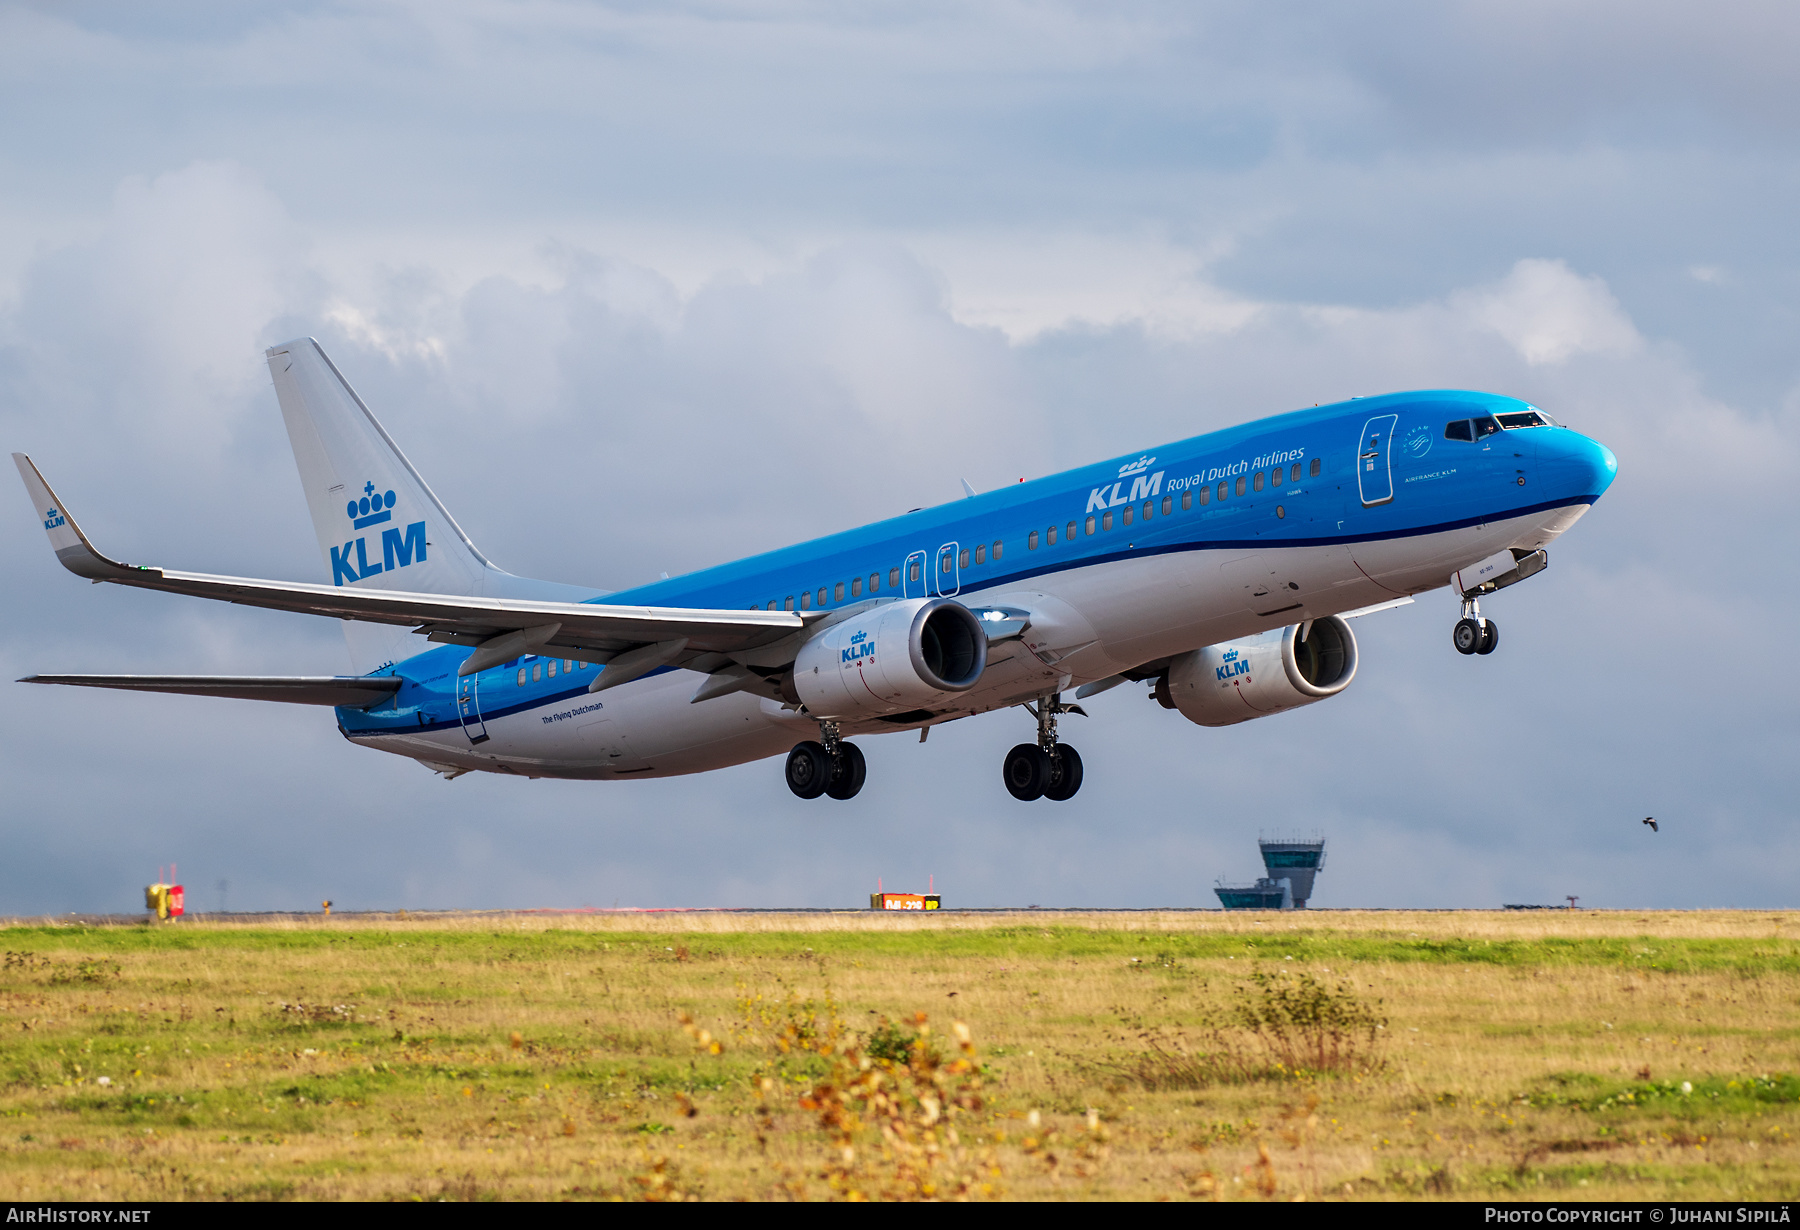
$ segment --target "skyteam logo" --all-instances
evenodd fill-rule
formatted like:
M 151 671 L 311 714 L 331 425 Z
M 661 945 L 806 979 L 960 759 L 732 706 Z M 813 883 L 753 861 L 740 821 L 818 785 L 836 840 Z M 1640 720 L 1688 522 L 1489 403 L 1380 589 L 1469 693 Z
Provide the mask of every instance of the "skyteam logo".
M 406 525 L 404 532 L 397 528 L 382 530 L 381 543 L 382 557 L 370 562 L 366 537 L 359 537 L 345 542 L 341 548 L 334 546 L 329 548 L 335 586 L 371 578 L 427 558 L 427 546 L 424 521 Z M 377 493 L 373 482 L 365 482 L 363 497 L 347 502 L 346 513 L 354 529 L 365 529 L 392 520 L 397 497 L 393 490 Z
M 850 645 L 841 650 L 840 666 L 844 667 L 861 662 L 874 656 L 875 652 L 875 644 L 869 640 L 867 631 L 858 631 L 852 635 Z
M 66 524 L 65 517 L 56 508 L 46 509 L 44 524 L 46 531 L 53 530 Z
M 1091 489 L 1085 512 L 1091 513 L 1155 497 L 1161 494 L 1163 471 L 1158 471 L 1146 477 L 1144 472 L 1157 460 L 1153 455 L 1142 455 L 1139 459 L 1121 466 L 1118 472 L 1120 481 Z M 1125 489 L 1125 481 L 1128 477 L 1131 481 L 1129 493 Z

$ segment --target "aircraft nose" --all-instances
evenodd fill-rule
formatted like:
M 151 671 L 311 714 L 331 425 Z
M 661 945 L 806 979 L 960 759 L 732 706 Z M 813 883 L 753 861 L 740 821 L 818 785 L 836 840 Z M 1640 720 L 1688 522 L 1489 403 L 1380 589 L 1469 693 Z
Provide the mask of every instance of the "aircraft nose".
M 1567 494 L 1597 497 L 1606 491 L 1616 476 L 1617 462 L 1615 455 L 1603 444 L 1572 430 L 1564 429 L 1556 433 L 1555 451 L 1562 484 L 1570 488 Z

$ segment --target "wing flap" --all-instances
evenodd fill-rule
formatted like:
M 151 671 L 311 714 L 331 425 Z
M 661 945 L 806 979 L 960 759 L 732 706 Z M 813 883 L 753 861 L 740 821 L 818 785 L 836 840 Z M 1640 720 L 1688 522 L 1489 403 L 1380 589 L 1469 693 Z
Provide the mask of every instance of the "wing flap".
M 90 579 L 270 609 L 401 626 L 465 643 L 555 623 L 561 626 L 550 647 L 618 653 L 637 646 L 685 640 L 687 653 L 732 653 L 767 645 L 796 633 L 821 615 L 780 611 L 645 607 L 416 593 L 211 575 L 124 564 L 106 557 L 94 547 L 27 456 L 15 453 L 14 460 L 37 506 L 58 558 L 70 571 Z
M 390 699 L 402 685 L 402 679 L 390 676 L 366 677 L 335 677 L 289 676 L 265 677 L 113 675 L 37 675 L 18 680 L 24 683 L 51 684 L 272 701 L 300 704 L 368 708 Z

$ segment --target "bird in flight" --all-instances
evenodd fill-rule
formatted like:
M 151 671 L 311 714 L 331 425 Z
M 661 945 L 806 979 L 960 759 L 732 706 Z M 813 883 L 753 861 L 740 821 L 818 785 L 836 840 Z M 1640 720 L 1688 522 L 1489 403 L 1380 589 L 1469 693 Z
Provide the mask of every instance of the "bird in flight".
M 1660 830 L 1657 821 L 1652 817 L 1645 817 L 1642 823 L 1650 827 L 1654 833 Z

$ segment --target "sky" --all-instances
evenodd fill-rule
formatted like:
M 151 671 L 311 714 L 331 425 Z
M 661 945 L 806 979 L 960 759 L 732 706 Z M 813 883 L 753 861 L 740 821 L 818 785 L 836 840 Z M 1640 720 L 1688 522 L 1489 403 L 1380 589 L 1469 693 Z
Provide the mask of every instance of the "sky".
M 1356 623 L 1362 662 L 1352 688 L 1323 704 L 1221 730 L 1202 729 L 1120 687 L 1062 724 L 1088 770 L 1073 802 L 1018 804 L 1000 786 L 1000 756 L 1034 728 L 1019 711 L 864 742 L 869 784 L 851 804 L 793 799 L 776 759 L 678 780 L 595 783 L 436 777 L 413 761 L 348 745 L 323 708 L 13 685 L 0 712 L 0 915 L 129 910 L 172 861 L 196 909 L 854 906 L 875 888 L 939 888 L 948 906 L 1212 906 L 1214 881 L 1259 875 L 1258 833 L 1322 833 L 1329 847 L 1314 906 L 1489 907 L 1515 902 L 1625 908 L 1800 906 L 1800 736 L 1784 613 L 1795 608 L 1800 376 L 1800 8 L 1772 2 L 1013 3 L 433 3 L 0 3 L 0 442 L 31 454 L 106 552 L 184 569 L 319 582 L 325 576 L 261 351 L 296 336 L 316 336 L 488 556 L 513 573 L 611 589 L 697 568 L 987 489 L 1314 403 L 1413 387 L 1469 387 L 1526 398 L 1614 449 L 1620 477 L 1532 579 L 1483 603 L 1505 634 L 1492 658 L 1456 655 L 1448 590 Z M 0 679 L 40 672 L 332 674 L 349 664 L 333 622 L 83 583 L 58 567 L 21 488 L 0 523 Z

